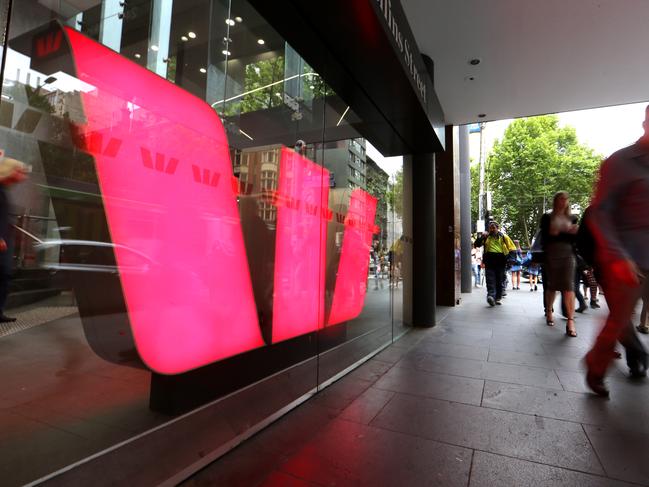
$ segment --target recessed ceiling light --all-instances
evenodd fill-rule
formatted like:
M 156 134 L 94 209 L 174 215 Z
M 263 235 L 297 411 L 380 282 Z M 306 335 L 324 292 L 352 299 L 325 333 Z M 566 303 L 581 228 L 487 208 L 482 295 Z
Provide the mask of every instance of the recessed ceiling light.
M 237 15 L 234 19 L 236 22 L 241 23 L 243 21 L 242 17 L 238 16 Z
M 227 56 L 230 56 L 231 54 L 231 52 L 227 50 L 223 50 L 222 53 L 223 54 Z
M 465 81 L 469 81 L 469 82 L 477 80 L 476 79 L 476 77 L 472 75 L 469 75 L 464 78 Z
M 260 45 L 264 45 L 265 43 L 264 39 L 258 39 L 257 43 Z
M 189 33 L 187 34 L 189 38 L 194 39 L 198 36 L 192 31 L 189 31 L 191 32 L 187 32 Z
M 153 51 L 157 52 L 159 49 L 160 48 L 156 45 L 151 45 L 150 49 Z
M 475 66 L 479 65 L 481 63 L 481 59 L 477 58 L 472 58 L 474 59 L 470 59 L 469 62 L 470 65 Z
M 484 113 L 480 113 L 479 115 L 478 113 L 478 118 L 485 118 L 486 116 L 486 114 Z
M 134 57 L 138 59 L 142 58 L 140 57 L 142 56 L 138 53 L 134 54 Z
M 183 42 L 187 42 L 188 41 L 188 37 L 183 35 L 182 37 L 181 35 L 181 39 Z
M 235 21 L 232 19 L 227 18 L 225 21 L 226 24 L 232 26 L 236 25 L 235 24 Z
M 202 73 L 204 74 L 208 71 L 204 68 L 202 67 L 198 70 Z

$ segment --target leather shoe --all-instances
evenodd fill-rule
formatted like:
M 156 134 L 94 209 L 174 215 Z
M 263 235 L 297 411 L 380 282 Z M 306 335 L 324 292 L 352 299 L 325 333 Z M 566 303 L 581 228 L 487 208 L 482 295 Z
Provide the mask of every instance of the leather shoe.
M 17 318 L 13 317 L 9 317 L 3 314 L 0 314 L 0 323 L 4 323 L 15 322 Z

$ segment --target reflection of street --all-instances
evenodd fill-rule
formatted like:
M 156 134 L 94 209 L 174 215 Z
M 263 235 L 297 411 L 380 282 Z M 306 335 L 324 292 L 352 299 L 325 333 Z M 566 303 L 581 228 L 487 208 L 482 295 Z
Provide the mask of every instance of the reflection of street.
M 35 322 L 48 309 L 67 316 L 58 319 L 40 320 L 39 324 L 0 339 L 0 361 L 3 367 L 3 386 L 0 392 L 0 476 L 3 485 L 21 485 L 56 470 L 167 421 L 170 417 L 152 412 L 149 408 L 149 371 L 111 364 L 100 358 L 91 350 L 85 338 L 81 322 L 74 308 L 69 306 L 32 306 L 16 310 L 20 323 Z M 401 290 L 394 290 L 385 285 L 381 290 L 367 289 L 362 313 L 354 320 L 347 322 L 347 342 L 364 334 L 369 338 L 367 342 L 362 339 L 358 341 L 374 346 L 375 342 L 389 341 L 391 336 L 401 332 L 393 331 L 392 311 L 396 319 L 401 316 Z M 38 462 L 23 462 L 35 451 L 41 452 Z M 104 316 L 108 322 L 116 317 Z
M 11 334 L 0 338 L 0 361 L 3 371 L 2 387 L 0 391 L 0 476 L 2 485 L 21 485 L 57 470 L 160 424 L 169 418 L 149 411 L 149 371 L 110 364 L 97 356 L 88 346 L 75 306 L 56 306 L 49 300 L 45 305 L 34 305 L 15 309 L 16 326 L 24 326 L 18 334 L 14 328 Z M 52 319 L 56 315 L 65 317 Z
M 12 314 L 16 318 L 16 322 L 4 323 L 0 323 L 0 338 L 34 327 L 77 313 L 77 306 L 38 306 L 36 307 L 26 307 L 20 311 L 14 310 Z
M 371 276 L 369 283 L 363 309 L 360 315 L 355 319 L 348 322 L 348 331 L 347 338 L 350 339 L 374 330 L 391 328 L 393 324 L 393 316 L 396 325 L 401 326 L 402 320 L 402 289 L 391 289 L 388 285 L 388 280 L 384 279 L 384 287 L 374 288 L 374 280 Z

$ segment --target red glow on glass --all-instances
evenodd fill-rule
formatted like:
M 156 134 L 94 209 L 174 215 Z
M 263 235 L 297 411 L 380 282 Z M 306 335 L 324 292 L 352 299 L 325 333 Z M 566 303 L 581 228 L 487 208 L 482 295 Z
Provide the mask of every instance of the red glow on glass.
M 327 220 L 326 213 L 329 196 L 329 171 L 283 146 L 281 154 L 279 174 L 274 287 L 273 320 L 273 343 L 281 341 L 322 328 L 324 323 L 325 253 Z
M 94 157 L 106 215 L 119 268 L 122 287 L 137 348 L 143 360 L 154 371 L 167 374 L 181 373 L 264 345 L 258 323 L 238 212 L 226 136 L 219 117 L 206 103 L 105 47 L 66 27 L 79 78 L 95 88 L 81 95 L 86 123 L 80 130 L 81 141 Z M 134 249 L 148 257 L 147 272 L 128 272 L 133 254 L 126 249 Z
M 349 207 L 345 222 L 343 241 L 332 306 L 327 325 L 332 325 L 353 319 L 359 315 L 362 310 L 367 289 L 367 279 L 369 267 L 369 258 L 372 241 L 372 235 L 376 229 L 374 222 L 377 204 L 377 199 L 361 189 L 356 189 L 351 192 Z
M 50 32 L 43 36 L 36 39 L 35 49 L 37 57 L 44 57 L 55 52 L 60 48 L 62 39 L 62 32 L 59 30 L 55 32 Z

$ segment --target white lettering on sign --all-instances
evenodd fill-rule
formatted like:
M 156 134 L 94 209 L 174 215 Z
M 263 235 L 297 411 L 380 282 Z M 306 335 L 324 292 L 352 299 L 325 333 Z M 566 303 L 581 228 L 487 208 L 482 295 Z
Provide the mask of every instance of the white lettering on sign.
M 390 31 L 403 57 L 409 73 L 416 85 L 422 99 L 426 104 L 426 84 L 417 68 L 410 44 L 404 37 L 395 18 L 392 13 L 392 4 L 391 0 L 376 0 L 379 5 L 380 9 L 384 16 Z

